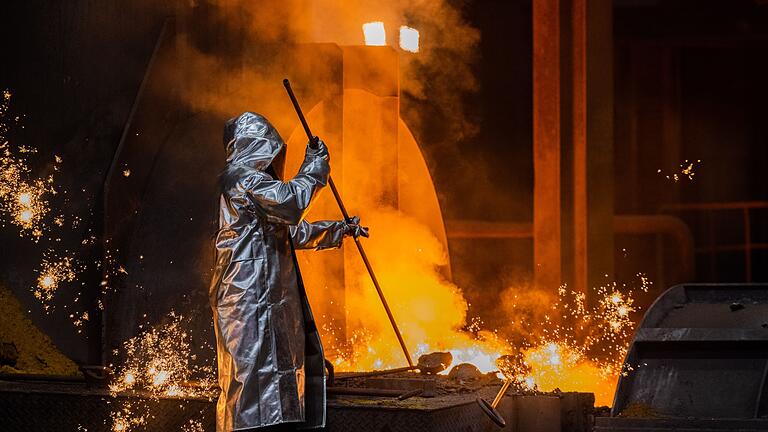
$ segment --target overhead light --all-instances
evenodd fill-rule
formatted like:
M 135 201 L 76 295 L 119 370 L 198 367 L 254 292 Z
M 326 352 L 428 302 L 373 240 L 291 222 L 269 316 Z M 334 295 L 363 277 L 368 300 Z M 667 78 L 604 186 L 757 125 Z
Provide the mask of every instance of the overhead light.
M 383 21 L 378 21 L 376 22 L 371 22 L 363 24 L 363 31 L 365 40 L 365 44 L 371 46 L 382 46 L 386 45 L 386 34 Z
M 401 49 L 414 53 L 419 52 L 419 33 L 416 29 L 406 26 L 400 26 L 400 33 L 399 44 Z

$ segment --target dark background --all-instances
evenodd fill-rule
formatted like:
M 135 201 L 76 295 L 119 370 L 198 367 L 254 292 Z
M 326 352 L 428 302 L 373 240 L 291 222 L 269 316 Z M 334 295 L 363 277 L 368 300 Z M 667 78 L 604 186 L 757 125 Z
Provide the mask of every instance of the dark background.
M 762 175 L 768 158 L 768 4 L 763 1 L 621 1 L 614 3 L 615 115 L 615 208 L 617 214 L 672 214 L 682 217 L 695 235 L 697 281 L 767 281 L 768 273 L 768 209 L 680 210 L 672 207 L 681 203 L 768 201 L 768 183 Z M 84 305 L 95 298 L 103 272 L 96 264 L 104 254 L 100 240 L 84 246 L 81 241 L 102 232 L 102 189 L 107 171 L 164 18 L 177 12 L 173 3 L 120 1 L 102 2 L 2 1 L 0 35 L 0 86 L 13 91 L 12 107 L 24 128 L 15 128 L 10 141 L 39 148 L 40 152 L 29 161 L 35 175 L 50 173 L 54 154 L 63 157 L 65 169 L 57 175 L 57 184 L 68 192 L 52 199 L 52 205 L 68 215 L 81 215 L 83 223 L 36 244 L 20 238 L 12 226 L 1 229 L 0 282 L 11 288 L 30 312 L 32 319 L 72 358 L 86 362 L 88 340 L 78 334 L 64 313 L 45 314 L 30 292 L 37 275 L 31 270 L 49 246 L 76 252 L 89 266 L 68 289 L 72 296 L 81 291 Z M 466 18 L 481 31 L 478 60 L 473 66 L 480 86 L 477 92 L 464 95 L 465 110 L 479 132 L 446 152 L 439 109 L 404 95 L 402 112 L 407 123 L 411 112 L 433 113 L 434 122 L 414 131 L 425 153 L 446 219 L 528 222 L 532 219 L 531 4 L 525 1 L 487 0 L 461 3 Z M 532 263 L 531 240 L 451 240 L 450 247 L 455 280 L 475 307 L 471 315 L 479 314 L 508 285 L 529 283 Z M 617 279 L 628 279 L 642 271 L 658 282 L 656 291 L 665 289 L 663 258 L 658 256 L 657 239 L 617 238 Z M 700 160 L 694 180 L 670 181 L 656 171 L 674 172 L 684 160 Z M 747 255 L 743 247 L 747 242 L 757 247 Z M 485 316 L 486 322 L 493 326 L 494 316 Z

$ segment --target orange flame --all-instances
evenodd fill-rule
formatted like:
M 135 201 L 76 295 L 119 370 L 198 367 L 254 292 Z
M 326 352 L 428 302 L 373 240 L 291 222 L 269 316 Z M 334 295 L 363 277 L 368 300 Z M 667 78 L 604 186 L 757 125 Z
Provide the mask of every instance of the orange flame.
M 440 275 L 440 268 L 447 263 L 447 255 L 442 245 L 427 228 L 401 213 L 391 210 L 378 209 L 378 211 L 364 214 L 364 220 L 381 233 L 366 240 L 366 249 L 409 349 L 414 357 L 433 351 L 450 351 L 454 357 L 454 363 L 471 362 L 485 372 L 495 370 L 494 360 L 503 352 L 503 344 L 491 333 L 472 333 L 462 330 L 467 324 L 467 304 L 460 289 Z M 335 359 L 339 369 L 365 370 L 398 367 L 406 363 L 374 287 L 359 262 L 355 268 L 355 288 L 347 290 L 347 327 L 354 329 L 350 355 Z

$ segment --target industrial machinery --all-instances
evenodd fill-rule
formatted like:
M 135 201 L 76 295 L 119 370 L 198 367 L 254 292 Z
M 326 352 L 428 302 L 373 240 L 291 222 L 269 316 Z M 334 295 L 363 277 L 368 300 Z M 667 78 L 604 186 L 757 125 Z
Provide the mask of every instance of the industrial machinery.
M 768 402 L 766 384 L 768 376 L 768 284 L 684 284 L 672 287 L 659 297 L 649 309 L 637 330 L 626 359 L 625 370 L 619 380 L 610 417 L 597 418 L 595 430 L 601 432 L 695 430 L 734 430 L 747 431 L 768 430 Z

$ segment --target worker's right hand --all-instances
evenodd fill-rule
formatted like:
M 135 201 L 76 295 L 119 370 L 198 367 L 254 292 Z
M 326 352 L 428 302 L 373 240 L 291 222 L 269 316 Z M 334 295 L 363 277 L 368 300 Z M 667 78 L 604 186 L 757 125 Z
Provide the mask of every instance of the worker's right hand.
M 345 222 L 344 236 L 350 236 L 356 239 L 361 236 L 366 238 L 369 237 L 368 227 L 360 226 L 360 218 L 357 216 L 353 216 L 346 221 Z
M 327 147 L 323 141 L 318 137 L 314 137 L 317 141 L 317 148 L 311 148 L 311 142 L 308 143 L 306 151 L 306 155 L 308 156 L 321 158 L 327 161 L 330 159 L 329 153 Z

